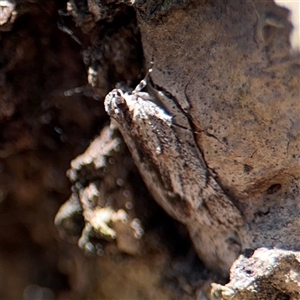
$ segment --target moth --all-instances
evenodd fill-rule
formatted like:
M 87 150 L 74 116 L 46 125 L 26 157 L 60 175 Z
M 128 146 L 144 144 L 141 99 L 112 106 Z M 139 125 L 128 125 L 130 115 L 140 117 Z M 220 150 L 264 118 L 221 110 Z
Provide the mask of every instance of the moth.
M 158 90 L 148 82 L 152 68 L 147 75 L 133 91 L 122 89 L 114 89 L 106 97 L 104 103 L 105 109 L 110 116 L 112 121 L 119 129 L 150 192 L 157 202 L 172 216 L 187 226 L 196 249 L 201 257 L 205 256 L 206 262 L 210 265 L 218 263 L 221 267 L 228 268 L 228 259 L 234 261 L 240 249 L 239 229 L 243 223 L 243 219 L 240 213 L 222 189 L 210 171 L 196 142 L 189 118 L 174 97 L 169 97 L 163 92 Z M 210 246 L 216 249 L 214 253 L 207 255 L 205 248 Z M 232 247 L 233 243 L 237 247 Z M 147 91 L 143 90 L 147 87 Z

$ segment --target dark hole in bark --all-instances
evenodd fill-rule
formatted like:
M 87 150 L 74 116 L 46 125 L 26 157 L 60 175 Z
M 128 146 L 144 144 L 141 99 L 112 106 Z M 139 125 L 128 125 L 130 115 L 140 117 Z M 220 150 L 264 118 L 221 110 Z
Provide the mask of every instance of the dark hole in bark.
M 272 40 L 275 34 L 275 32 L 276 28 L 272 26 L 268 25 L 266 25 L 263 29 L 263 37 L 266 44 L 269 44 Z
M 245 173 L 249 173 L 253 168 L 252 166 L 245 164 L 244 165 L 244 171 Z
M 245 249 L 244 252 L 244 256 L 247 258 L 253 257 L 252 256 L 254 252 L 254 250 L 252 249 Z
M 262 217 L 268 215 L 270 211 L 270 208 L 269 208 L 265 211 L 258 211 L 254 213 L 254 216 L 257 217 Z
M 289 300 L 290 298 L 290 296 L 286 294 L 282 293 L 278 293 L 280 294 L 277 294 L 275 300 Z
M 266 192 L 269 196 L 270 195 L 273 194 L 277 192 L 282 188 L 281 184 L 277 184 L 279 183 L 275 184 L 274 184 L 269 187 Z
M 247 270 L 245 271 L 247 275 L 249 275 L 253 274 L 253 271 L 251 270 Z

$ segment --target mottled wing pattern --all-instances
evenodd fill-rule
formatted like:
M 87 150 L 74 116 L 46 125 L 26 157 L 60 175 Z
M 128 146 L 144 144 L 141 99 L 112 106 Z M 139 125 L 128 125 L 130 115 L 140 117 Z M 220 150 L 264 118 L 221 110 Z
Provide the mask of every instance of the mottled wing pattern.
M 128 93 L 116 88 L 106 96 L 105 105 L 106 110 L 120 130 L 140 172 L 143 177 L 148 188 L 158 202 L 173 216 L 183 222 L 189 218 L 196 219 L 200 224 L 233 227 L 242 223 L 242 218 L 237 210 L 215 180 L 208 172 L 202 156 L 193 138 L 192 130 L 188 128 L 189 124 L 184 116 L 179 116 L 175 104 L 163 102 L 173 113 L 177 111 L 177 119 L 181 122 L 180 127 L 173 125 L 173 116 L 155 103 L 153 98 L 147 92 L 139 92 Z

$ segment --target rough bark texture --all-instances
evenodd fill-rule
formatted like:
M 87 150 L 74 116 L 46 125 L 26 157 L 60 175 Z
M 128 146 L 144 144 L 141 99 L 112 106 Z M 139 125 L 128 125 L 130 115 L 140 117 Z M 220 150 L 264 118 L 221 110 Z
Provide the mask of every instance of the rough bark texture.
M 209 169 L 244 217 L 244 226 L 240 230 L 236 224 L 237 238 L 233 239 L 242 249 L 266 246 L 274 246 L 286 249 L 299 250 L 299 239 L 295 236 L 298 226 L 299 206 L 297 202 L 299 198 L 299 120 L 299 57 L 292 55 L 289 43 L 289 34 L 292 26 L 288 21 L 288 11 L 275 5 L 272 1 L 256 2 L 235 1 L 231 2 L 220 1 L 215 3 L 195 1 L 184 7 L 174 8 L 164 16 L 154 17 L 150 14 L 139 14 L 139 22 L 146 61 L 153 60 L 154 65 L 151 77 L 154 84 L 172 96 L 179 106 L 189 117 L 197 144 Z M 190 230 L 195 247 L 200 252 L 202 259 L 210 265 L 223 262 L 224 256 L 216 253 L 217 258 L 209 260 L 212 247 L 217 245 L 216 239 L 220 239 L 211 227 L 199 229 L 192 222 Z M 231 264 L 236 250 L 232 247 L 226 254 L 225 262 L 227 269 Z M 218 217 L 212 212 L 212 220 Z
M 299 275 L 299 161 L 300 133 L 299 84 L 299 54 L 291 50 L 289 39 L 292 29 L 288 11 L 271 1 L 156 1 L 152 0 L 126 1 L 22 1 L 9 0 L 0 2 L 0 78 L 0 120 L 1 146 L 0 150 L 1 268 L 0 297 L 4 299 L 202 299 L 296 299 L 300 298 Z M 152 66 L 144 91 L 133 90 Z M 54 217 L 61 237 L 81 248 L 61 240 L 53 226 Z M 103 104 L 106 95 L 105 107 L 112 120 L 111 128 Z M 224 285 L 231 266 L 230 283 Z M 71 189 L 65 175 L 67 168 Z M 160 207 L 164 208 L 176 221 L 166 214 Z M 58 208 L 69 197 L 68 201 Z
M 230 282 L 224 286 L 213 284 L 212 293 L 212 299 L 238 300 L 251 300 L 266 299 L 275 300 L 286 299 L 293 300 L 299 299 L 299 294 L 300 276 L 299 271 L 300 269 L 299 252 L 262 248 L 255 251 L 248 250 L 235 261 L 231 269 Z

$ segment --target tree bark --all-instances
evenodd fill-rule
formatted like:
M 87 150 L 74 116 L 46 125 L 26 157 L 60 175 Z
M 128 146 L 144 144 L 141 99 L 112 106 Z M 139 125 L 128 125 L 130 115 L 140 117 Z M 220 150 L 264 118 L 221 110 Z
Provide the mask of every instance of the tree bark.
M 82 298 L 139 298 L 141 294 L 146 299 L 298 299 L 300 294 L 298 279 L 300 239 L 298 234 L 299 196 L 300 99 L 299 80 L 299 54 L 290 39 L 292 28 L 289 11 L 270 0 L 258 1 L 137 0 L 89 1 L 70 0 L 60 12 L 59 28 L 68 33 L 65 37 L 79 44 L 77 49 L 70 47 L 55 58 L 50 39 L 43 29 L 37 33 L 39 43 L 29 43 L 20 37 L 29 36 L 24 26 L 19 34 L 17 21 L 24 22 L 23 15 L 39 16 L 39 23 L 46 22 L 41 12 L 46 12 L 48 25 L 60 5 L 9 0 L 1 2 L 0 23 L 3 59 L 1 72 L 3 80 L 0 117 L 4 143 L 0 153 L 4 168 L 12 177 L 4 175 L 0 182 L 0 197 L 26 206 L 32 198 L 47 204 L 50 191 L 65 196 L 68 186 L 62 174 L 72 158 L 71 166 L 67 173 L 72 185 L 70 198 L 58 211 L 54 220 L 61 235 L 81 248 L 82 253 L 69 246 L 68 251 L 78 268 L 66 267 L 71 284 L 70 299 L 80 294 Z M 82 51 L 89 85 L 69 89 L 70 84 L 75 87 L 85 70 L 68 54 Z M 81 105 L 65 100 L 79 91 L 99 101 Z M 60 61 L 75 79 L 64 82 L 62 73 L 53 67 L 53 61 Z M 82 154 L 74 158 L 95 134 L 91 126 L 101 128 L 101 133 Z M 47 249 L 49 243 L 40 242 L 46 234 L 41 230 L 28 235 Z M 36 282 L 23 291 L 27 296 L 44 290 Z M 70 16 L 83 33 L 69 28 L 65 23 L 66 14 Z M 71 265 L 57 249 L 56 270 L 62 263 Z M 45 128 L 46 123 L 60 136 L 58 143 Z M 38 63 L 25 64 L 36 59 L 35 53 L 48 53 Z M 168 214 L 164 214 L 152 201 L 151 195 Z M 28 182 L 35 169 L 39 176 Z M 51 168 L 55 168 L 60 176 L 51 175 Z M 83 252 L 89 256 L 98 254 L 87 262 Z M 37 96 L 52 100 L 34 101 Z M 36 155 L 47 158 L 37 163 Z M 109 121 L 104 108 L 110 117 L 110 127 L 105 126 Z M 67 299 L 64 293 L 56 299 Z M 35 116 L 27 118 L 30 111 Z
M 133 92 L 125 101 L 131 114 L 120 110 L 117 103 L 108 98 L 107 112 L 116 120 L 147 186 L 159 203 L 172 215 L 187 226 L 194 244 L 202 260 L 211 268 L 220 268 L 226 273 L 239 253 L 247 248 L 270 247 L 298 250 L 297 223 L 299 208 L 297 202 L 299 195 L 299 133 L 299 90 L 298 85 L 299 63 L 297 54 L 292 54 L 289 42 L 291 27 L 286 9 L 277 6 L 271 1 L 263 2 L 191 2 L 176 6 L 167 1 L 151 10 L 153 2 L 149 1 L 141 7 L 135 2 L 146 64 L 153 63 L 153 70 L 150 75 L 153 88 L 161 91 L 170 98 L 153 96 L 172 117 L 173 132 L 167 130 L 167 125 L 154 124 L 160 118 L 143 108 L 147 106 L 147 96 Z M 161 160 L 153 145 L 156 138 L 163 146 Z M 163 145 L 164 134 L 171 137 L 174 151 L 169 151 L 169 145 Z M 181 199 L 170 200 L 163 189 Z M 142 117 L 153 123 L 148 127 L 145 121 L 138 122 Z M 199 151 L 198 156 L 191 150 L 196 144 Z M 206 193 L 206 187 L 213 190 Z M 159 184 L 159 177 L 164 181 Z M 152 128 L 154 135 L 149 134 Z

